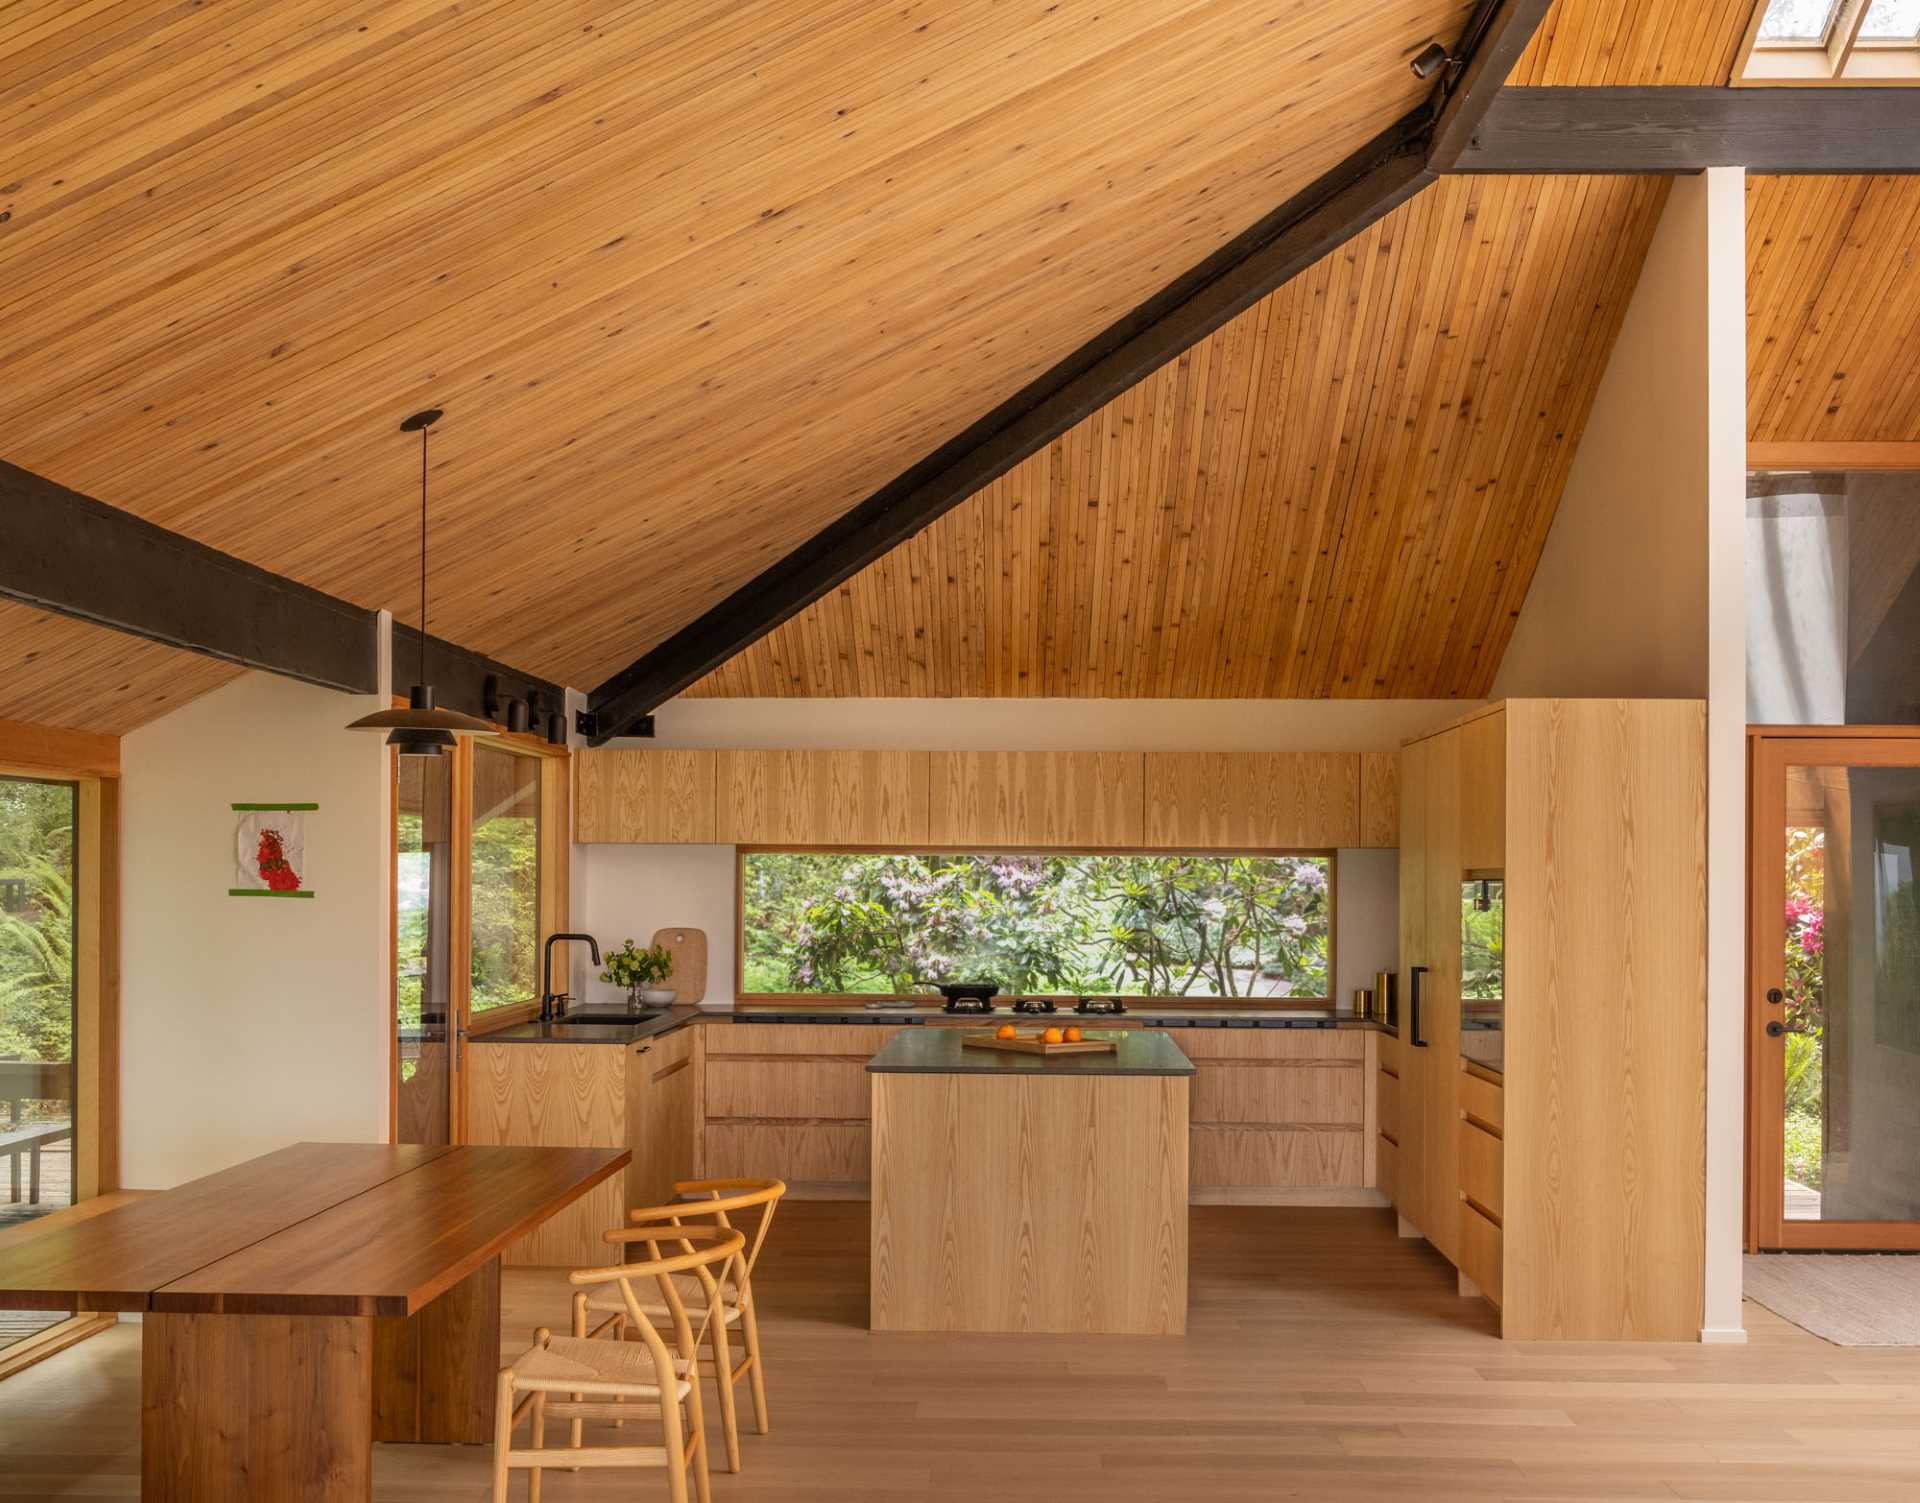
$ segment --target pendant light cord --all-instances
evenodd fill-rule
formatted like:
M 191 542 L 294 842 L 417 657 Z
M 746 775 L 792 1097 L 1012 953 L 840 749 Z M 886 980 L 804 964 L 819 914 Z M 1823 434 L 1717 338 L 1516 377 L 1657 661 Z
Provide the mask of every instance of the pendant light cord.
M 423 685 L 427 683 L 426 663 L 427 659 L 427 547 L 428 463 L 427 447 L 428 427 L 423 426 L 421 430 L 422 457 L 421 549 L 420 614 L 419 624 L 420 646 L 420 663 L 419 682 Z

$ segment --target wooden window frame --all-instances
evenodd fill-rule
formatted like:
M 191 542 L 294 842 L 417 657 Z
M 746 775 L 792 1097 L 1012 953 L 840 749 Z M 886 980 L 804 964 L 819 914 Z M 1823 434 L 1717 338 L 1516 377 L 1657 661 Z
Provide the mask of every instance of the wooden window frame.
M 527 1022 L 538 1016 L 539 999 L 489 1010 L 475 1018 L 471 1006 L 470 958 L 472 909 L 471 880 L 474 738 L 462 736 L 451 753 L 450 843 L 454 870 L 450 922 L 449 1030 L 454 1060 L 450 1073 L 450 1139 L 457 1144 L 466 1138 L 466 1094 L 462 1073 L 466 1041 Z M 503 727 L 489 741 L 494 748 L 542 762 L 540 785 L 539 891 L 537 949 L 544 947 L 547 937 L 570 926 L 570 749 L 529 734 L 507 732 Z M 389 941 L 388 945 L 389 1141 L 397 1141 L 399 1096 L 397 867 L 398 857 L 398 752 L 389 752 Z
M 750 992 L 745 986 L 744 870 L 747 857 L 756 854 L 1068 856 L 1133 856 L 1164 857 L 1186 855 L 1210 859 L 1244 856 L 1325 858 L 1328 863 L 1328 990 L 1336 991 L 1340 864 L 1337 848 L 1210 848 L 1203 850 L 1181 850 L 1164 847 L 920 845 L 878 846 L 871 845 L 763 843 L 735 845 L 735 995 L 738 1002 L 845 1011 L 850 1003 L 863 1004 L 891 993 L 804 993 Z M 1337 998 L 1271 998 L 1168 996 L 1102 992 L 1145 1006 L 1187 1006 L 1223 1010 L 1268 1008 L 1282 1006 L 1336 1010 Z M 1056 1001 L 1077 1000 L 1078 993 L 1021 993 L 1013 995 L 1047 996 Z
M 1860 36 L 1872 0 L 1840 0 L 1826 36 L 1819 43 L 1761 42 L 1758 34 L 1769 0 L 1755 0 L 1729 80 L 1733 87 L 1895 87 L 1920 85 L 1920 39 L 1873 39 Z
M 74 783 L 77 787 L 74 1086 L 75 1133 L 72 1142 L 72 1194 L 75 1205 L 120 1190 L 120 773 L 118 736 L 0 720 L 0 775 Z M 0 1351 L 0 1379 L 11 1375 L 117 1323 L 117 1315 L 83 1311 Z

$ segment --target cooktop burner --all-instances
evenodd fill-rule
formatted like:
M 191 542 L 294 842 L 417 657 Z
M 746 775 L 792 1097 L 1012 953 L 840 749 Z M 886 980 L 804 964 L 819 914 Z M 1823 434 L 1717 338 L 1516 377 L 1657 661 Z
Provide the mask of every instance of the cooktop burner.
M 991 997 L 977 996 L 949 997 L 942 1008 L 945 1013 L 971 1015 L 992 1013 L 995 1009 Z
M 1075 1005 L 1075 1012 L 1090 1015 L 1115 1015 L 1125 1013 L 1127 1009 L 1118 997 L 1089 997 L 1081 997 Z
M 1057 1010 L 1055 1002 L 1049 998 L 1029 998 L 1017 998 L 1012 1004 L 1012 1009 L 1015 1013 L 1026 1014 L 1051 1014 Z

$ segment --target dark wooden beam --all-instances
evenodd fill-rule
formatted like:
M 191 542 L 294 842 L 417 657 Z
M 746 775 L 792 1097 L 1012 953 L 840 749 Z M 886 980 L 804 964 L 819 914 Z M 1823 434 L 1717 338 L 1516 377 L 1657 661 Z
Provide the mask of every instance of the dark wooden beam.
M 1920 173 L 1920 88 L 1510 87 L 1498 91 L 1466 147 L 1443 170 L 1464 172 L 1673 174 L 1735 164 L 1757 174 Z
M 376 614 L 270 572 L 0 461 L 0 596 L 183 649 L 348 692 L 368 693 L 376 689 Z
M 1552 0 L 1484 0 L 1470 20 L 1457 54 L 1467 59 L 1461 67 L 1449 69 L 1428 156 L 1428 166 L 1437 171 L 1449 170 L 1470 144 L 1479 125 L 1549 10 Z
M 542 735 L 544 718 L 553 714 L 566 715 L 564 687 L 430 634 L 427 639 L 426 682 L 434 685 L 439 706 L 504 722 L 506 700 L 517 699 L 528 702 L 534 716 L 533 733 Z M 402 695 L 420 676 L 419 634 L 415 628 L 395 622 L 392 629 L 392 682 L 396 695 Z
M 226 554 L 0 460 L 0 597 L 204 655 L 350 693 L 372 693 L 377 687 L 377 613 Z M 537 690 L 547 710 L 564 710 L 561 687 L 430 636 L 428 661 L 441 705 L 479 715 L 484 678 L 496 675 L 503 696 L 523 698 Z M 393 681 L 404 688 L 418 670 L 418 633 L 395 624 Z

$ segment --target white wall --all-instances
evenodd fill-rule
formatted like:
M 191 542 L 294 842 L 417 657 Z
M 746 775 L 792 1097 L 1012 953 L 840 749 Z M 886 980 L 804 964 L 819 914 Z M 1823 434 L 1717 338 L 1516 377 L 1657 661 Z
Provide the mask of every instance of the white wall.
M 1479 705 L 1480 701 L 1444 700 L 725 699 L 680 699 L 658 710 L 653 740 L 621 740 L 619 745 L 705 748 L 1125 750 L 1211 750 L 1360 751 L 1397 749 L 1401 743 Z
M 1706 499 L 1708 483 L 1708 311 L 1702 179 L 1678 178 L 1674 183 L 1599 389 L 1538 566 L 1494 685 L 1494 697 L 1704 697 L 1707 691 Z
M 299 1140 L 380 1141 L 387 1133 L 389 1077 L 387 961 L 389 812 L 387 757 L 379 735 L 344 731 L 345 723 L 379 705 L 380 696 L 348 696 L 253 672 L 122 738 L 122 1165 L 126 1185 L 161 1189 Z M 234 899 L 234 802 L 318 802 L 305 824 L 311 900 Z

